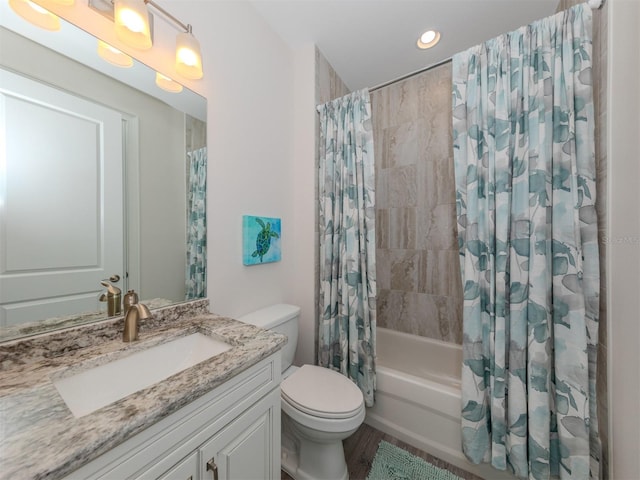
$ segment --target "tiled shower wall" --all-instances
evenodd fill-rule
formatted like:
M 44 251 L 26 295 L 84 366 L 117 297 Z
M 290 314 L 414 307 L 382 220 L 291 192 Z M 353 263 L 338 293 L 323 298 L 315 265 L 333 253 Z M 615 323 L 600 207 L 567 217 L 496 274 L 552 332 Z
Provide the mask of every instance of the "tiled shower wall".
M 318 48 L 316 46 L 315 51 L 315 101 L 316 105 L 321 105 L 332 100 L 342 97 L 350 93 L 349 89 Z M 320 242 L 318 210 L 316 206 L 315 219 L 315 249 L 316 253 L 315 264 L 315 296 L 314 303 L 318 306 L 316 313 L 315 326 L 319 324 L 319 316 L 322 309 L 319 305 L 319 242 Z M 316 154 L 315 161 L 315 170 L 316 174 L 315 189 L 315 198 L 318 199 L 318 184 L 319 150 L 320 128 L 319 116 L 317 114 L 315 125 L 315 150 Z M 318 342 L 316 329 L 316 337 L 314 343 L 316 350 L 313 357 L 317 359 L 317 350 Z
M 376 164 L 376 249 L 378 297 L 377 306 L 377 325 L 403 332 L 458 343 L 462 342 L 462 292 L 456 236 L 455 183 L 454 175 L 451 124 L 451 65 L 448 63 L 371 93 Z

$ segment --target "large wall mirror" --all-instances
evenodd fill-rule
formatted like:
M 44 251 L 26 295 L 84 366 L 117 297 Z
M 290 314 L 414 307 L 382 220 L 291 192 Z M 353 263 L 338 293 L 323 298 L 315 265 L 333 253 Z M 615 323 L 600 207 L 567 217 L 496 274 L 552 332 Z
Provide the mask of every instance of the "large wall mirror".
M 96 54 L 97 40 L 71 24 L 63 22 L 60 32 L 47 32 L 25 22 L 3 2 L 0 18 L 0 341 L 107 318 L 107 303 L 100 300 L 106 289 L 100 282 L 107 281 L 123 292 L 135 288 L 142 302 L 156 308 L 205 296 L 203 239 L 194 238 L 193 232 L 202 228 L 204 213 L 203 173 L 206 169 L 206 100 L 185 88 L 179 93 L 167 93 L 155 84 L 155 72 L 135 60 L 132 68 L 119 68 L 104 61 Z M 201 265 L 187 260 L 196 257 Z

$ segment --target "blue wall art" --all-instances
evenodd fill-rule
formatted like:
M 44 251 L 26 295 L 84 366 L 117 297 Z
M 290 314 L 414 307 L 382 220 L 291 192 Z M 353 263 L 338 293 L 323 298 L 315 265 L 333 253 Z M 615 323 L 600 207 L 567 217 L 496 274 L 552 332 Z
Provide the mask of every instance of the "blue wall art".
M 276 262 L 281 260 L 281 218 L 272 218 L 243 215 L 243 264 L 248 266 L 272 262 Z

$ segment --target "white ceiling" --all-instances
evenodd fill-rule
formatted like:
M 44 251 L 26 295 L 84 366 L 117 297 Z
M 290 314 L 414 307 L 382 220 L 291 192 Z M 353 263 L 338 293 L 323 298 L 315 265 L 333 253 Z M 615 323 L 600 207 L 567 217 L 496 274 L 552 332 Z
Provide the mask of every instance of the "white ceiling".
M 254 6 L 271 26 L 292 49 L 307 43 L 314 42 L 351 90 L 375 86 L 398 78 L 444 60 L 458 52 L 508 31 L 554 13 L 559 0 L 250 0 Z M 419 34 L 428 29 L 440 30 L 442 36 L 439 44 L 429 50 L 419 50 L 416 45 Z

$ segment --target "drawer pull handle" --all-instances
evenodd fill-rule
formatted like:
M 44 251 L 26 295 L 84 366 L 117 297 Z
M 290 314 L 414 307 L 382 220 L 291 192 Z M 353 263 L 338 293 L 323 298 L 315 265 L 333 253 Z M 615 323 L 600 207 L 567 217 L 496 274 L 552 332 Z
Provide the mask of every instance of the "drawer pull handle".
M 213 473 L 213 480 L 218 480 L 218 468 L 216 464 L 214 459 L 212 458 L 211 460 L 206 463 L 206 470 L 208 471 L 212 471 Z

